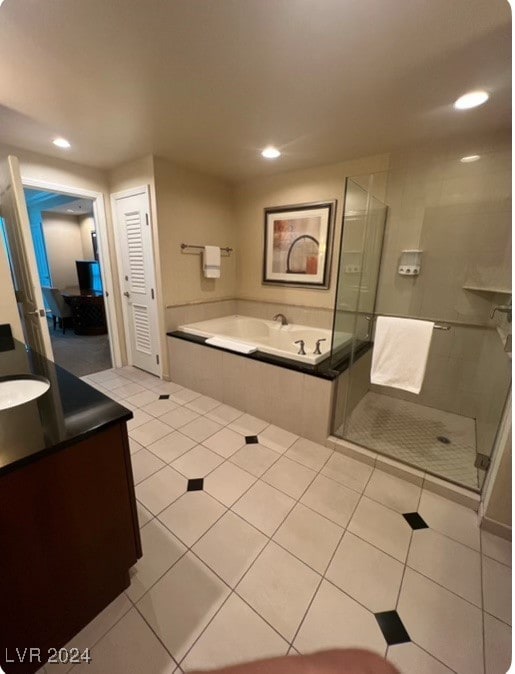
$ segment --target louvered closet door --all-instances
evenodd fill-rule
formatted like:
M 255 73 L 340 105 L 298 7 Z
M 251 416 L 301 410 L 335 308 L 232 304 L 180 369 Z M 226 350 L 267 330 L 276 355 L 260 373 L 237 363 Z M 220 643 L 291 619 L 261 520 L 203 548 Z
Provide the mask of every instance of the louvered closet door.
M 155 277 L 149 202 L 147 190 L 143 189 L 136 193 L 132 191 L 126 196 L 120 194 L 115 196 L 117 226 L 123 270 L 121 279 L 126 323 L 129 334 L 129 362 L 135 366 L 155 374 L 160 374 L 158 346 L 158 328 L 155 295 Z

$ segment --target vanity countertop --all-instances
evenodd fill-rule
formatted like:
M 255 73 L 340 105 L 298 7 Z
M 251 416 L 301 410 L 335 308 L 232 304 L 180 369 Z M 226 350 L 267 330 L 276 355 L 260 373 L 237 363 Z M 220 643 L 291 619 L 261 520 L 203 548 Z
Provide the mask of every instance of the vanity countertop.
M 46 377 L 50 383 L 50 389 L 37 399 L 15 407 L 0 411 L 0 476 L 34 461 L 51 452 L 57 451 L 82 440 L 114 424 L 130 420 L 133 416 L 131 411 L 107 397 L 77 377 L 38 354 L 28 349 L 20 341 L 12 340 L 0 348 L 0 377 L 28 374 Z

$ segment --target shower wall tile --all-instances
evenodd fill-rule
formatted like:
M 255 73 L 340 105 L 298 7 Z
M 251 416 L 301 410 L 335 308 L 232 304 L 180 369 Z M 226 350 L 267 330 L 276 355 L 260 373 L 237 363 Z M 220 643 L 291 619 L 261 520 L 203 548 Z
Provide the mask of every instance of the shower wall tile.
M 511 213 L 511 186 L 510 141 L 507 137 L 497 136 L 476 141 L 479 151 L 461 142 L 445 147 L 422 147 L 391 155 L 386 198 L 389 210 L 384 244 L 377 307 L 379 313 L 457 321 L 478 324 L 488 324 L 493 295 L 463 290 L 463 285 L 474 284 L 511 287 Z M 398 258 L 401 250 L 420 247 L 424 252 L 420 277 L 400 277 L 397 272 Z M 480 161 L 464 164 L 458 161 L 465 153 L 481 153 Z

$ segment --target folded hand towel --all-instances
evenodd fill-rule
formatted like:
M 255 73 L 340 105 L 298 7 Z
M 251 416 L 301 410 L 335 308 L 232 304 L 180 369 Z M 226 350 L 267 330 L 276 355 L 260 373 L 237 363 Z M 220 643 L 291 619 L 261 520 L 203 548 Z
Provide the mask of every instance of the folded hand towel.
M 221 252 L 219 247 L 215 246 L 205 246 L 203 253 L 203 273 L 206 278 L 220 278 L 221 260 Z
M 372 360 L 371 383 L 405 390 L 419 395 L 423 383 L 434 326 L 433 322 L 402 318 L 386 317 L 377 317 Z
M 205 343 L 210 345 L 215 346 L 240 353 L 247 354 L 254 353 L 258 349 L 253 345 L 226 338 L 220 337 L 212 337 L 207 339 Z

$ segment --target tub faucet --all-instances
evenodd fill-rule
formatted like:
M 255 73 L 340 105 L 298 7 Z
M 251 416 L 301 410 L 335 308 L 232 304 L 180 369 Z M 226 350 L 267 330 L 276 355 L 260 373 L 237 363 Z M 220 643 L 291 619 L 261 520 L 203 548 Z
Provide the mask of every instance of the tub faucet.
M 281 321 L 281 326 L 285 326 L 288 325 L 288 321 L 283 313 L 277 313 L 273 318 L 274 321 L 279 320 Z
M 294 342 L 295 344 L 299 344 L 300 345 L 299 348 L 298 355 L 306 355 L 305 349 L 304 348 L 305 344 L 304 340 L 301 339 Z
M 317 340 L 316 339 L 316 344 L 315 349 L 313 353 L 316 355 L 321 355 L 320 345 L 322 341 L 327 341 L 326 338 L 322 338 Z

